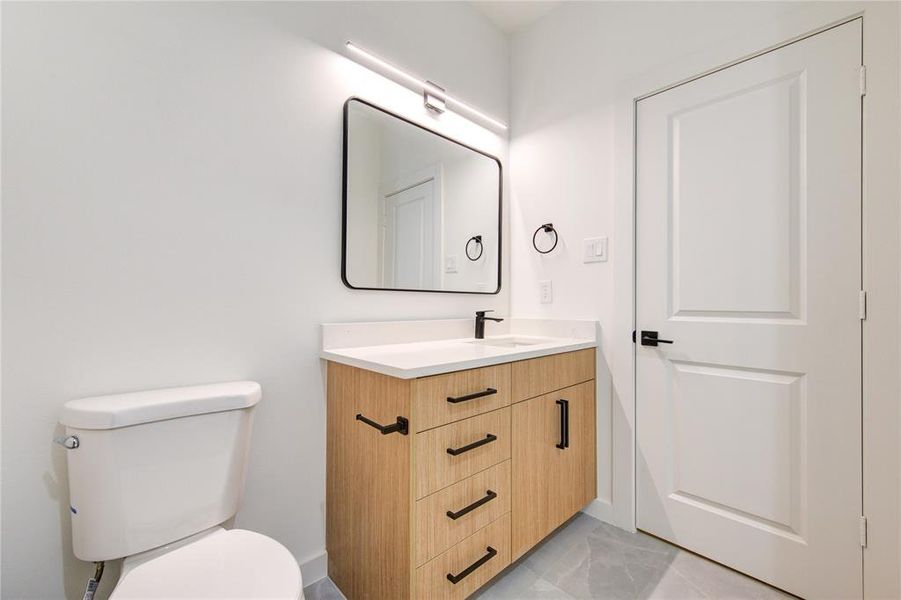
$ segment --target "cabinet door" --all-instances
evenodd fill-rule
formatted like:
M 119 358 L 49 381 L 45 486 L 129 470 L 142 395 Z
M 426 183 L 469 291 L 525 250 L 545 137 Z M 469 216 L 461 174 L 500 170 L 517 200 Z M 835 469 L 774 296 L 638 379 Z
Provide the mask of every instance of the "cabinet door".
M 520 556 L 596 497 L 596 448 L 595 381 L 580 384 L 512 405 L 512 448 L 513 464 L 512 543 L 514 560 Z M 568 421 L 568 436 L 564 435 Z

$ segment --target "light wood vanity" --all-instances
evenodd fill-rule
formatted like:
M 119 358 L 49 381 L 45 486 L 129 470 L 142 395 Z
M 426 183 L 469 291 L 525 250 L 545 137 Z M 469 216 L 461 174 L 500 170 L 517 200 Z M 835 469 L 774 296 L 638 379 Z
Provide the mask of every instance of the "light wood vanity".
M 411 379 L 402 379 L 339 363 L 328 361 L 327 520 L 328 574 L 348 599 L 461 599 L 470 595 L 596 497 L 595 348 L 590 348 L 490 366 Z M 390 433 L 382 434 L 376 425 L 388 426 Z

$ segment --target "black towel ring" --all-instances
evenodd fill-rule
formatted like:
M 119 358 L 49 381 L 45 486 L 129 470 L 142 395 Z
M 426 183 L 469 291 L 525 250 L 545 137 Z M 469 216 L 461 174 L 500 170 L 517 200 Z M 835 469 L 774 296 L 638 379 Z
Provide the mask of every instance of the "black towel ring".
M 559 236 L 552 223 L 542 224 L 539 228 L 537 228 L 533 234 L 532 243 L 536 251 L 542 254 L 547 254 L 553 251 L 556 247 L 559 240 Z M 546 233 L 554 233 L 554 242 L 550 249 L 544 250 L 539 249 L 536 242 L 537 234 L 542 230 Z
M 482 235 L 477 235 L 470 238 L 467 242 L 465 246 L 465 251 L 467 258 L 471 261 L 476 261 L 482 256 L 483 252 Z M 475 242 L 478 246 L 478 254 L 474 257 L 470 254 L 469 247 L 471 242 Z

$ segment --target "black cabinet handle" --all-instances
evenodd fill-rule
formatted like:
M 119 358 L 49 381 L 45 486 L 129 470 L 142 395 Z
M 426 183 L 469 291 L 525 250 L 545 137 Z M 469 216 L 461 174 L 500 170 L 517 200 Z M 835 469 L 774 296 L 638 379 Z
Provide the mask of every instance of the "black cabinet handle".
M 659 344 L 674 344 L 673 340 L 660 339 L 657 331 L 641 331 L 641 345 L 655 347 Z
M 479 447 L 497 440 L 497 436 L 489 433 L 482 439 L 457 449 L 451 448 L 447 448 L 447 453 L 453 456 L 456 456 Z
M 382 425 L 365 417 L 361 414 L 356 414 L 356 420 L 361 421 L 379 430 L 383 436 L 391 433 L 398 432 L 404 435 L 408 435 L 408 420 L 404 417 L 398 415 L 396 422 L 389 425 Z
M 493 548 L 489 546 L 486 549 L 487 553 L 460 573 L 456 575 L 449 573 L 447 575 L 447 579 L 455 585 L 495 556 L 498 552 Z
M 491 388 L 487 388 L 486 390 L 462 396 L 456 397 L 447 396 L 447 402 L 452 403 L 458 403 L 483 397 L 490 395 L 496 394 L 498 390 Z
M 455 520 L 461 517 L 479 507 L 496 498 L 498 494 L 490 490 L 486 490 L 486 495 L 478 500 L 456 512 L 448 511 L 446 514 L 450 519 Z
M 567 449 L 569 446 L 569 401 L 564 399 L 560 399 L 555 402 L 561 407 L 560 416 L 560 421 L 561 439 L 560 443 L 556 444 L 556 447 L 560 449 Z

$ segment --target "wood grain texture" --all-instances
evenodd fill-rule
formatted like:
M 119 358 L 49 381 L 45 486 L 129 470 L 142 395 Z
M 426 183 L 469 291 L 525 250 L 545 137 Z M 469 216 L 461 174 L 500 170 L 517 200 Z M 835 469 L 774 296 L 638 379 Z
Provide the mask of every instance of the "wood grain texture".
M 509 405 L 511 401 L 511 364 L 506 364 L 455 372 L 413 380 L 413 409 L 415 417 L 414 430 L 418 432 L 487 412 Z M 457 397 L 482 391 L 488 388 L 497 389 L 496 394 L 458 403 L 448 403 L 447 397 Z
M 595 381 L 591 381 L 512 405 L 513 454 L 512 493 L 512 559 L 516 559 L 576 513 L 596 496 L 596 438 Z M 560 397 L 569 401 L 570 446 L 566 450 L 555 447 L 561 441 L 560 407 L 556 402 Z
M 411 530 L 411 435 L 392 434 L 382 435 L 378 430 L 354 419 L 357 412 L 382 424 L 394 423 L 397 417 L 410 415 L 410 382 L 347 366 L 329 363 L 328 384 L 327 497 L 327 542 L 329 575 L 346 596 L 354 599 L 409 598 L 411 582 L 410 534 Z
M 348 599 L 466 598 L 595 497 L 596 485 L 594 349 L 575 352 L 414 380 L 403 380 L 335 363 L 328 363 L 326 543 L 329 575 Z M 382 435 L 378 430 L 354 419 L 358 413 L 382 424 L 394 423 L 399 415 L 410 418 L 411 433 Z M 555 447 L 560 438 L 559 397 L 570 400 L 570 447 L 564 451 Z M 497 555 L 456 585 L 447 580 L 447 573 L 459 573 L 485 554 L 487 545 L 499 550 Z M 455 521 L 445 516 L 448 510 L 456 511 L 483 497 L 489 488 L 499 496 Z M 447 396 L 464 395 L 491 386 L 499 393 L 457 405 L 446 402 Z M 449 455 L 446 448 L 460 448 L 492 433 L 498 440 L 456 456 Z
M 414 581 L 414 597 L 418 600 L 462 600 L 482 586 L 510 563 L 510 515 L 507 514 L 477 532 L 442 554 L 417 569 Z M 488 547 L 495 549 L 498 554 L 455 585 L 446 578 L 448 574 L 458 574 L 485 555 Z
M 583 350 L 553 355 L 512 363 L 513 402 L 517 402 L 590 380 L 595 378 L 595 349 L 591 348 Z
M 510 406 L 501 409 L 416 434 L 413 441 L 414 463 L 414 496 L 419 499 L 509 458 L 511 449 L 510 438 Z M 448 455 L 447 448 L 459 448 L 485 438 L 487 434 L 497 435 L 497 440 L 456 456 Z
M 413 548 L 414 564 L 418 567 L 511 510 L 511 461 L 507 460 L 417 501 L 414 510 Z M 495 498 L 455 520 L 448 517 L 447 511 L 455 512 L 486 496 L 488 489 L 497 494 Z
M 353 396 L 353 368 L 329 361 L 327 373 L 327 474 L 326 501 L 326 545 L 328 552 L 328 574 L 338 588 L 352 594 L 354 578 L 353 522 L 345 501 L 351 494 L 352 485 L 351 462 L 349 455 L 352 451 L 353 406 L 350 400 Z

